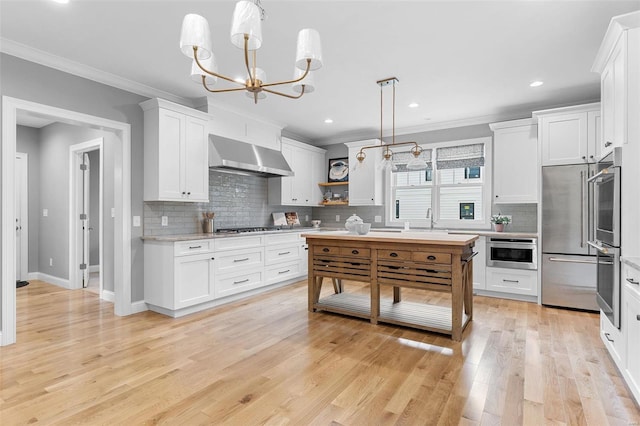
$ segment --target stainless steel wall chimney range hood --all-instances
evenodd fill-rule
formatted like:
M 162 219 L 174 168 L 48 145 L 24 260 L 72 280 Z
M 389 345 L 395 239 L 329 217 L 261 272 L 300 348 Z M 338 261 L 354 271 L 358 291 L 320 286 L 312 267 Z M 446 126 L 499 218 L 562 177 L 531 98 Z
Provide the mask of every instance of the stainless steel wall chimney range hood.
M 214 135 L 209 135 L 209 167 L 215 169 L 230 171 L 240 171 L 253 173 L 265 177 L 272 177 L 293 176 L 294 174 L 289 165 L 280 151 L 267 148 Z

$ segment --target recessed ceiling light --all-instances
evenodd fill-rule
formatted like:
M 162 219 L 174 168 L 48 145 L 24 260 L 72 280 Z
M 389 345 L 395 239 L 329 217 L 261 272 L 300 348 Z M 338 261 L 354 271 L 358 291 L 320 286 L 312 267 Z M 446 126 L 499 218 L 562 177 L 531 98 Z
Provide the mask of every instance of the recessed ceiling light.
M 538 87 L 543 85 L 545 83 L 542 81 L 534 81 L 530 83 L 530 87 Z
M 419 104 L 415 102 L 413 102 L 409 104 L 408 107 L 411 108 L 415 108 L 419 107 Z
M 329 118 L 328 118 L 324 120 L 324 123 L 329 124 L 333 123 L 333 120 Z

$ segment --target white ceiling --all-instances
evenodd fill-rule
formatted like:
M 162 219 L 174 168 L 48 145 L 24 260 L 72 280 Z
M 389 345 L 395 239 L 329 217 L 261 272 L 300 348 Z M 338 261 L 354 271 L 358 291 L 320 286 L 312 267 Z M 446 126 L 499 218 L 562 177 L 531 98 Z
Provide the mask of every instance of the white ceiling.
M 263 23 L 263 46 L 258 52 L 258 62 L 270 80 L 284 80 L 292 77 L 297 31 L 307 27 L 318 29 L 322 38 L 324 67 L 315 73 L 316 91 L 296 101 L 271 95 L 257 104 L 242 94 L 232 93 L 212 95 L 214 104 L 282 124 L 287 132 L 319 145 L 378 133 L 380 126 L 380 90 L 375 81 L 393 76 L 397 77 L 396 130 L 400 133 L 525 117 L 537 109 L 599 100 L 599 76 L 589 71 L 611 17 L 640 9 L 640 1 L 314 1 L 306 0 L 288 1 L 262 0 L 269 18 Z M 0 0 L 0 48 L 4 52 L 68 70 L 103 81 L 118 81 L 121 86 L 148 96 L 161 96 L 188 104 L 206 93 L 189 79 L 190 62 L 178 49 L 182 17 L 187 13 L 198 13 L 209 19 L 220 72 L 235 77 L 243 72 L 242 51 L 232 46 L 228 37 L 234 0 L 183 1 L 126 1 L 72 0 L 65 6 L 46 0 Z M 538 88 L 528 87 L 531 81 L 540 79 L 546 83 Z M 390 92 L 385 89 L 385 105 L 390 105 Z M 419 102 L 420 108 L 408 109 L 409 102 Z M 324 123 L 325 117 L 335 120 L 330 126 Z M 385 117 L 385 130 L 391 126 Z

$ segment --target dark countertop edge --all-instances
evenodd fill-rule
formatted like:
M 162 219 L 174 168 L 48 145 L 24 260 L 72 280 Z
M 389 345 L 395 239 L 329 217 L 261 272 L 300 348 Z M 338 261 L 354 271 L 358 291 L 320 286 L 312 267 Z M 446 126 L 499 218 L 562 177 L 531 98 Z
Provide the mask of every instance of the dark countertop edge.
M 621 259 L 622 263 L 624 263 L 638 270 L 640 270 L 640 257 L 629 257 L 623 256 Z
M 308 227 L 296 227 L 298 228 L 276 230 L 245 233 L 229 234 L 204 233 L 192 234 L 179 234 L 157 235 L 144 235 L 140 237 L 143 241 L 176 242 L 193 240 L 212 239 L 227 238 L 244 237 L 254 235 L 277 234 L 297 232 L 308 232 L 316 230 L 318 228 Z

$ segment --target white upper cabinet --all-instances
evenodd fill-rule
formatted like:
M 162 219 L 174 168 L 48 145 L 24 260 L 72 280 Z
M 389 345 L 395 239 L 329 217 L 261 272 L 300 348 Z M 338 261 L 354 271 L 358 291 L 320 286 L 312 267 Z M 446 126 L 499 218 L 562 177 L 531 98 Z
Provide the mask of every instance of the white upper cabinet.
M 318 206 L 322 200 L 322 191 L 317 184 L 322 179 L 321 175 L 325 165 L 325 150 L 283 137 L 281 150 L 286 160 L 294 172 L 294 176 L 277 178 L 270 178 L 268 186 L 269 192 L 269 204 L 276 205 L 309 206 Z
M 383 205 L 383 171 L 377 168 L 382 159 L 382 149 L 372 149 L 364 151 L 367 156 L 361 165 L 356 168 L 354 167 L 358 162 L 356 155 L 363 146 L 380 145 L 380 140 L 376 139 L 345 143 L 349 150 L 349 164 L 350 168 L 349 175 L 349 206 L 358 206 Z
M 538 117 L 538 136 L 542 154 L 541 159 L 542 166 L 590 163 L 598 162 L 600 155 L 600 103 L 591 104 L 540 111 L 534 112 L 534 117 Z
M 538 174 L 539 168 L 538 159 L 537 126 L 533 119 L 526 119 L 489 124 L 494 133 L 494 160 L 493 165 L 494 181 L 494 203 L 538 203 Z
M 144 112 L 144 201 L 167 201 L 204 202 L 208 201 L 208 141 L 209 117 L 205 113 L 160 99 L 151 99 L 140 104 Z

